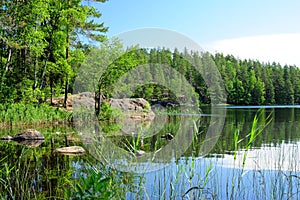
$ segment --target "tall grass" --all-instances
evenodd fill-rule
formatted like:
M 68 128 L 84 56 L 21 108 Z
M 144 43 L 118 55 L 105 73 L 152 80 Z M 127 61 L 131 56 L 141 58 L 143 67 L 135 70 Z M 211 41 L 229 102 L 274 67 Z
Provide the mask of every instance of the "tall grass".
M 58 108 L 54 108 L 46 104 L 42 104 L 38 105 L 19 103 L 16 103 L 14 104 L 4 104 L 0 105 L 0 127 L 4 127 L 9 126 L 18 125 L 39 124 L 57 122 L 66 122 L 70 120 L 71 118 L 71 114 L 66 111 L 63 110 Z
M 1 193 L 2 193 L 0 197 L 7 199 L 19 200 L 32 199 L 37 199 L 38 193 L 32 191 L 33 188 L 32 179 L 35 174 L 30 173 L 30 167 L 28 167 L 32 161 L 32 160 L 36 159 L 34 155 L 33 154 L 33 158 L 30 158 L 25 156 L 27 152 L 26 148 L 22 148 L 21 153 L 19 159 L 17 159 L 15 164 L 13 165 L 10 164 L 6 162 L 4 162 L 4 158 L 0 163 L 0 167 L 2 171 L 2 173 L 0 177 L 1 179 L 1 185 L 0 183 Z M 27 167 L 24 167 L 24 163 L 25 165 Z
M 245 166 L 246 159 L 247 157 L 247 153 L 252 146 L 255 140 L 258 136 L 262 134 L 263 130 L 271 123 L 272 119 L 272 113 L 271 113 L 266 117 L 264 116 L 265 112 L 265 110 L 263 109 L 259 109 L 254 117 L 251 128 L 250 133 L 244 138 L 240 140 L 238 140 L 238 133 L 236 134 L 235 132 L 234 136 L 234 140 L 235 144 L 234 145 L 236 148 L 241 141 L 246 139 L 249 138 L 247 143 L 245 147 L 244 146 L 245 151 L 243 157 L 243 166 Z M 235 157 L 233 158 L 236 158 L 236 153 L 235 151 Z M 238 129 L 237 132 L 239 131 Z

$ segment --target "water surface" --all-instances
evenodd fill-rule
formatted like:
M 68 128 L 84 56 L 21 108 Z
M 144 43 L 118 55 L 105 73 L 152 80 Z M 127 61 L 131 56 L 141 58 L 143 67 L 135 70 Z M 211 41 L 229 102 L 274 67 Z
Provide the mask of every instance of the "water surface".
M 207 139 L 206 134 L 212 118 L 209 107 L 202 108 L 203 114 L 198 116 L 163 116 L 159 123 L 125 124 L 118 128 L 107 125 L 101 125 L 105 135 L 98 135 L 97 139 L 98 143 L 91 137 L 87 136 L 82 137 L 82 133 L 75 127 L 56 126 L 52 127 L 31 127 L 37 129 L 45 135 L 45 142 L 36 148 L 28 147 L 13 143 L 0 142 L 0 168 L 2 176 L 0 183 L 0 193 L 2 198 L 11 197 L 18 200 L 22 196 L 38 199 L 47 198 L 68 198 L 68 191 L 73 190 L 72 185 L 80 176 L 88 177 L 93 167 L 104 172 L 117 170 L 116 173 L 106 173 L 112 176 L 114 181 L 108 189 L 117 191 L 119 196 L 129 199 L 197 199 L 201 198 L 214 199 L 296 199 L 300 197 L 300 106 L 264 106 L 264 111 L 259 126 L 263 126 L 265 120 L 271 113 L 272 121 L 256 139 L 251 145 L 250 149 L 246 150 L 253 119 L 260 107 L 252 106 L 226 106 L 217 109 L 226 109 L 226 117 L 222 132 L 209 152 L 203 155 L 203 145 Z M 51 150 L 68 145 L 81 145 L 89 152 L 83 156 L 69 156 L 54 154 Z M 1 130 L 0 136 L 16 134 L 21 129 L 12 129 L 10 130 Z M 134 148 L 145 151 L 148 156 L 134 157 Z M 234 141 L 234 133 L 237 129 L 239 134 L 239 141 L 237 150 Z M 161 137 L 168 133 L 174 134 L 174 140 L 167 140 Z M 66 140 L 66 135 L 73 136 L 81 140 Z M 102 148 L 99 152 L 93 152 L 96 143 Z M 188 135 L 189 141 L 181 142 Z M 110 152 L 122 152 L 114 155 Z M 107 144 L 115 148 L 107 148 Z M 11 169 L 10 174 L 6 169 Z M 90 134 L 93 135 L 92 127 Z M 179 148 L 181 144 L 184 148 Z

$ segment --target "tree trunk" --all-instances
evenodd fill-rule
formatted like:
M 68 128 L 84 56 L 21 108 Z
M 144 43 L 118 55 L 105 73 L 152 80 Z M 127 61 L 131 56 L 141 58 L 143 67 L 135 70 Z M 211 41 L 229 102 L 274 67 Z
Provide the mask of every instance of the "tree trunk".
M 51 77 L 50 82 L 50 104 L 53 105 L 53 81 Z
M 68 73 L 70 72 L 67 72 L 65 85 L 64 98 L 63 107 L 66 108 L 67 108 L 68 90 L 69 90 L 69 80 L 68 80 L 69 78 Z M 66 60 L 68 60 L 69 54 L 69 26 L 68 28 L 69 20 L 69 15 L 68 17 L 67 32 L 67 39 L 66 43 L 67 41 L 66 54 Z M 70 6 L 70 0 L 68 0 L 68 10 Z
M 12 50 L 13 49 L 9 48 L 9 51 L 5 67 L 5 71 L 4 69 L 1 79 L 1 83 L 0 88 L 2 91 L 2 88 L 5 76 L 6 76 L 6 72 L 8 71 L 10 62 L 11 60 Z
M 34 60 L 34 84 L 33 89 L 34 91 L 37 87 L 37 66 L 38 62 L 36 57 Z
M 68 76 L 67 74 L 65 85 L 64 100 L 63 107 L 66 108 L 67 108 L 67 103 L 68 95 L 69 83 Z
M 50 54 L 49 52 L 46 58 L 44 66 L 41 74 L 40 89 L 42 89 L 44 84 L 44 78 L 47 67 L 48 62 Z
M 97 91 L 95 91 L 95 110 L 96 116 L 99 116 L 100 112 L 101 104 L 101 93 L 100 88 L 101 90 L 101 85 L 99 85 Z

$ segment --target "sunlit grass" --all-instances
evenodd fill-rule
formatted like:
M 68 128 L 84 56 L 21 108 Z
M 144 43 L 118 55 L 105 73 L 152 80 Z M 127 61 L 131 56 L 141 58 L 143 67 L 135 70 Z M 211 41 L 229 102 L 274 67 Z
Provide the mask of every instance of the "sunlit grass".
M 71 114 L 59 108 L 54 108 L 46 104 L 35 105 L 31 104 L 16 103 L 14 104 L 4 104 L 0 105 L 0 126 L 4 127 L 9 126 L 20 125 L 39 124 L 59 122 L 67 122 L 71 120 Z

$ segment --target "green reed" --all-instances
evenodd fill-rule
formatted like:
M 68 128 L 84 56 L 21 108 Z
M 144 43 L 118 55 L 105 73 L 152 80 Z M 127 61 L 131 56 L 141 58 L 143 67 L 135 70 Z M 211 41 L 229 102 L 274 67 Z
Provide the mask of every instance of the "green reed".
M 4 127 L 7 126 L 20 125 L 37 124 L 41 124 L 55 122 L 66 122 L 71 120 L 71 114 L 59 108 L 55 108 L 50 106 L 46 104 L 42 104 L 38 105 L 19 103 L 14 103 L 16 104 L 4 104 L 0 105 L 0 126 Z
M 251 147 L 257 137 L 262 134 L 263 130 L 271 123 L 272 119 L 272 113 L 270 113 L 267 117 L 263 116 L 265 115 L 265 110 L 263 109 L 259 109 L 253 120 L 250 132 L 246 137 L 247 138 L 249 138 L 245 148 L 245 151 L 243 157 L 243 166 L 244 166 L 246 161 L 247 153 Z
M 12 165 L 12 164 L 7 162 L 7 156 L 6 158 L 1 160 L 0 165 L 2 171 L 0 189 L 1 187 L 2 195 L 7 199 L 14 199 L 12 200 L 18 199 L 22 200 L 23 199 L 37 199 L 38 193 L 32 191 L 33 186 L 31 180 L 32 182 L 32 174 L 29 172 L 30 168 L 28 167 L 24 167 L 25 164 L 25 166 L 29 166 L 30 162 L 35 159 L 35 158 L 34 154 L 32 159 L 26 156 L 25 156 L 28 152 L 27 148 L 22 148 L 21 151 L 20 155 L 16 162 Z

